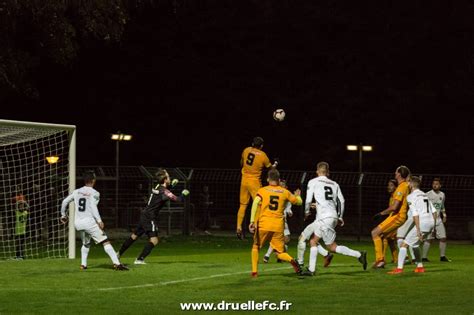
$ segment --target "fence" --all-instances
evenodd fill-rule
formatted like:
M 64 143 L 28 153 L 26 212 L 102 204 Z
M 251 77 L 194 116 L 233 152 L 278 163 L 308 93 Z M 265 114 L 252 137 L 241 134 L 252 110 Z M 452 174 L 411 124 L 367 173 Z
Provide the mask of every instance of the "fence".
M 160 228 L 168 234 L 176 231 L 186 234 L 195 230 L 209 228 L 234 231 L 237 211 L 239 205 L 240 169 L 208 169 L 168 168 L 171 177 L 180 179 L 178 186 L 172 189 L 178 193 L 185 188 L 190 189 L 191 193 L 188 204 L 172 203 L 160 212 Z M 115 168 L 102 166 L 78 167 L 78 185 L 81 185 L 81 176 L 85 169 L 94 169 L 98 175 L 97 188 L 101 193 L 100 210 L 108 226 L 129 229 L 138 222 L 139 212 L 145 205 L 154 182 L 153 175 L 158 168 L 141 166 L 120 168 L 118 203 L 118 210 L 115 206 Z M 388 180 L 393 178 L 393 173 L 364 173 L 361 181 L 359 173 L 341 172 L 333 172 L 330 177 L 338 182 L 346 200 L 345 226 L 337 232 L 344 235 L 368 237 L 375 224 L 372 220 L 373 215 L 387 207 L 389 195 L 386 190 Z M 442 189 L 446 195 L 446 207 L 448 216 L 447 233 L 451 239 L 470 239 L 468 224 L 474 220 L 474 176 L 450 175 L 436 175 L 424 174 L 422 190 L 429 191 L 433 177 L 441 177 L 443 185 Z M 307 182 L 316 175 L 314 171 L 295 171 L 281 170 L 282 178 L 286 179 L 290 190 L 301 188 L 304 194 Z M 289 220 L 290 229 L 294 234 L 298 233 L 304 228 L 303 211 L 295 208 L 295 216 Z

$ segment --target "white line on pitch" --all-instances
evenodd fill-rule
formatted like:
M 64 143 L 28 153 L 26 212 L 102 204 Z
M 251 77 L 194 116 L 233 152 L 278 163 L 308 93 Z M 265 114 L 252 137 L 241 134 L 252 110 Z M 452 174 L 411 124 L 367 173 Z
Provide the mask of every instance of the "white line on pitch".
M 249 273 L 249 271 L 242 271 L 242 272 L 219 274 L 218 274 L 205 277 L 201 277 L 185 279 L 170 281 L 156 283 L 131 286 L 116 287 L 106 288 L 100 288 L 97 290 L 102 291 L 106 291 L 126 289 L 140 288 L 147 287 L 151 287 L 165 285 L 180 283 L 194 281 L 223 277 Z M 281 267 L 277 268 L 267 269 L 264 271 L 273 271 L 287 269 L 291 269 L 288 267 Z

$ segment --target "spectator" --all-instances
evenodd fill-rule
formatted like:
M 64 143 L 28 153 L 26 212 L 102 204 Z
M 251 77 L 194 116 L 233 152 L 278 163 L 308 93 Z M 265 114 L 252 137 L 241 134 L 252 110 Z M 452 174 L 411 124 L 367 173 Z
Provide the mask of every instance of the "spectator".
M 209 232 L 210 224 L 210 206 L 214 203 L 210 200 L 209 187 L 206 185 L 204 185 L 202 191 L 199 196 L 199 206 L 201 210 L 201 219 L 199 224 L 199 228 L 206 234 L 209 235 L 213 235 L 211 234 L 213 233 Z
M 15 232 L 16 260 L 22 260 L 25 258 L 24 253 L 24 249 L 25 245 L 27 224 L 29 212 L 29 206 L 26 201 L 24 196 L 20 190 L 17 190 L 17 194 L 14 198 L 15 202 L 15 212 L 16 216 L 15 225 Z

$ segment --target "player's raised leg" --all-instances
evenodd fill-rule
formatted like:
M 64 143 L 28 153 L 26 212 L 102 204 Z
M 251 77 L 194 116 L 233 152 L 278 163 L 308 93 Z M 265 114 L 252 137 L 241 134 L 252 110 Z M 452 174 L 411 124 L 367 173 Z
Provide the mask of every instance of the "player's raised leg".
M 122 244 L 120 250 L 119 248 L 118 256 L 120 257 L 124 256 L 123 255 L 130 246 L 134 244 L 134 243 L 139 237 L 145 233 L 145 231 L 141 224 L 140 223 L 137 227 L 135 232 L 130 235 L 128 239 L 125 240 Z
M 285 251 L 285 247 L 284 236 L 282 232 L 272 232 L 272 237 L 270 243 L 274 250 L 277 254 L 277 258 L 283 261 L 289 262 L 293 267 L 295 271 L 297 274 L 301 273 L 301 269 L 299 265 L 294 258 L 287 253 Z
M 244 179 L 243 181 L 242 179 L 240 190 L 240 204 L 237 215 L 237 219 L 236 232 L 237 238 L 242 239 L 243 239 L 243 232 L 242 225 L 244 220 L 245 214 L 248 204 L 250 200 L 250 193 L 248 189 L 247 184 Z

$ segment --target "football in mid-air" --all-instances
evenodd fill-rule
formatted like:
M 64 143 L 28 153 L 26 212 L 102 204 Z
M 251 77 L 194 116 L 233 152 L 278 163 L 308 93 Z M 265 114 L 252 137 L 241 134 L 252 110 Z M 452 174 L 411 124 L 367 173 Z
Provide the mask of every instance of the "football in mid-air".
M 278 109 L 273 112 L 273 116 L 274 120 L 278 121 L 279 122 L 283 121 L 285 119 L 285 115 L 286 115 L 284 110 L 282 109 Z

